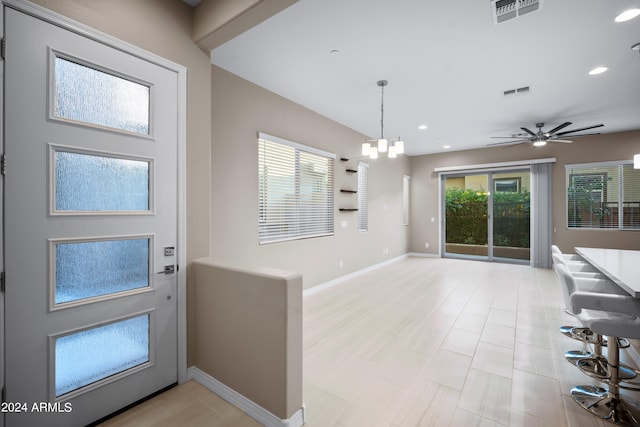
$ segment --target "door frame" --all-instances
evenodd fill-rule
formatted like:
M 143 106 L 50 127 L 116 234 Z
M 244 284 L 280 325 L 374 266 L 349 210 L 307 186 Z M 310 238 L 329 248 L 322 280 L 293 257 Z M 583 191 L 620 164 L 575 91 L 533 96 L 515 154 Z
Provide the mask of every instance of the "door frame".
M 528 261 L 521 261 L 514 259 L 499 257 L 496 259 L 494 252 L 495 247 L 494 242 L 494 198 L 495 192 L 494 175 L 504 174 L 508 172 L 515 172 L 513 173 L 525 172 L 531 175 L 531 165 L 524 165 L 522 166 L 512 166 L 500 168 L 478 169 L 460 170 L 456 172 L 445 173 L 441 172 L 439 175 L 439 193 L 440 207 L 439 214 L 441 218 L 439 234 L 440 238 L 439 243 L 439 248 L 440 256 L 454 258 L 479 260 L 491 262 L 503 262 L 528 265 L 532 265 L 531 256 Z M 446 252 L 446 205 L 445 201 L 446 197 L 446 178 L 467 177 L 468 176 L 486 176 L 487 180 L 487 190 L 489 194 L 487 198 L 487 255 L 469 255 L 450 253 Z M 530 250 L 534 241 L 530 240 L 529 248 Z M 530 212 L 530 220 L 532 217 L 533 212 Z
M 490 174 L 494 172 L 501 172 L 510 170 L 527 169 L 532 170 L 533 165 L 556 162 L 556 158 L 541 158 L 528 160 L 466 165 L 439 167 L 434 168 L 434 172 L 438 174 L 438 256 L 443 258 L 445 251 L 445 205 L 444 201 L 445 195 L 444 180 L 446 176 L 450 176 L 456 174 Z M 531 229 L 530 236 L 532 236 L 530 243 L 531 251 L 537 243 L 533 237 L 536 233 L 533 233 L 534 223 L 534 216 L 536 212 L 532 207 L 531 214 Z M 532 191 L 532 204 L 537 203 L 536 199 L 536 192 Z M 530 267 L 535 265 L 535 261 L 532 255 L 529 263 Z
M 0 9 L 0 32 L 4 37 L 4 7 L 9 7 L 59 27 L 177 73 L 177 150 L 176 154 L 177 170 L 177 222 L 176 226 L 177 238 L 176 258 L 177 292 L 177 362 L 178 382 L 183 384 L 187 379 L 187 329 L 186 278 L 186 151 L 186 111 L 187 71 L 185 67 L 97 30 L 26 0 L 2 0 L 2 9 Z M 4 155 L 4 71 L 4 59 L 0 71 L 0 78 L 3 83 L 0 89 L 0 155 Z M 0 293 L 0 367 L 5 365 L 4 334 L 5 330 L 4 313 L 4 293 Z M 4 223 L 3 199 L 4 177 L 0 174 L 0 217 Z M 4 271 L 4 231 L 0 226 L 0 234 L 3 243 L 0 249 L 0 271 Z M 5 385 L 4 369 L 0 369 L 0 384 Z M 0 416 L 0 426 L 4 426 L 4 419 Z

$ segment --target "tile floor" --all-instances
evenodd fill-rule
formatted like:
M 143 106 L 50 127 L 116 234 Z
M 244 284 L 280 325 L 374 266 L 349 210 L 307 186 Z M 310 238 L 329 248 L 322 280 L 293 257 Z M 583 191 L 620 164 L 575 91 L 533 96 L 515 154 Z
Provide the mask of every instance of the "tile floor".
M 597 384 L 563 359 L 564 350 L 580 348 L 580 344 L 561 335 L 557 327 L 574 321 L 560 310 L 561 298 L 553 271 L 525 266 L 446 259 L 409 257 L 304 298 L 304 401 L 307 406 L 307 427 L 500 426 L 604 427 L 613 425 L 599 420 L 575 404 L 569 396 L 570 387 L 580 384 Z M 217 426 L 252 426 L 254 422 L 195 383 L 186 383 L 148 402 L 146 412 L 158 406 L 166 414 L 157 421 L 144 424 L 132 423 L 126 419 L 140 420 L 135 416 L 138 407 L 108 422 L 112 426 L 144 425 Z M 628 398 L 638 405 L 640 395 L 629 394 Z M 180 414 L 191 413 L 193 423 Z M 173 425 L 169 420 L 182 420 Z

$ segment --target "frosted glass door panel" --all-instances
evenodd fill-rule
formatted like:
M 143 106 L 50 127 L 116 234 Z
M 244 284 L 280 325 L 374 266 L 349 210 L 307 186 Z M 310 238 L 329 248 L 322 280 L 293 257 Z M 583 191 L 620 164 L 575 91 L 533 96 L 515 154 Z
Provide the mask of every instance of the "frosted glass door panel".
M 53 116 L 113 128 L 145 135 L 149 135 L 150 88 L 145 85 L 138 83 L 56 56 L 55 60 L 54 83 L 54 97 Z
M 150 341 L 149 314 L 140 316 L 76 333 L 56 338 L 54 346 L 55 360 L 55 393 L 58 397 L 88 385 L 120 373 L 149 361 L 150 357 L 149 343 Z
M 150 255 L 150 238 L 137 239 L 115 240 L 64 243 L 54 243 L 55 269 L 55 304 L 59 304 L 149 287 Z
M 54 194 L 55 202 L 54 207 L 56 212 L 73 211 L 104 211 L 108 212 L 119 211 L 146 211 L 150 210 L 149 201 L 150 162 L 146 161 L 117 158 L 55 150 L 54 158 L 55 190 Z

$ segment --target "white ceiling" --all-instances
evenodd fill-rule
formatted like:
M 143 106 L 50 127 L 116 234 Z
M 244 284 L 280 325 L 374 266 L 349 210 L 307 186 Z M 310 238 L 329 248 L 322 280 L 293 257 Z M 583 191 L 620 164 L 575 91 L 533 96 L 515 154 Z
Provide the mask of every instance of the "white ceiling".
M 285 10 L 212 51 L 212 63 L 372 138 L 380 136 L 380 89 L 376 82 L 384 78 L 389 82 L 384 93 L 384 133 L 387 138 L 401 136 L 409 155 L 484 147 L 488 144 L 503 141 L 490 137 L 518 134 L 522 125 L 536 132 L 536 122 L 544 122 L 546 131 L 566 121 L 574 123 L 563 131 L 602 123 L 606 125 L 591 132 L 605 133 L 640 129 L 640 53 L 630 47 L 640 41 L 640 17 L 624 23 L 615 23 L 613 18 L 626 9 L 640 7 L 640 0 L 545 0 L 539 10 L 494 25 L 490 0 L 428 1 L 424 0 L 300 0 Z M 504 97 L 503 91 L 530 85 L 529 94 Z M 592 77 L 587 72 L 599 65 L 609 66 L 609 71 Z M 429 126 L 425 131 L 417 128 L 422 124 Z M 576 137 L 574 147 L 581 141 Z

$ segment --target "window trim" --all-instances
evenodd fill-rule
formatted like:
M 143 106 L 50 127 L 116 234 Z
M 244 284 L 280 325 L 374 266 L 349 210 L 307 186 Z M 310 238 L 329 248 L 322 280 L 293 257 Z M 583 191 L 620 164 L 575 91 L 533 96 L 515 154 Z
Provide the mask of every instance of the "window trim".
M 369 230 L 368 215 L 368 174 L 369 164 L 365 162 L 359 161 L 357 166 L 358 172 L 358 181 L 357 185 L 358 189 L 357 204 L 358 204 L 357 221 L 357 226 L 358 232 L 366 232 Z M 361 174 L 361 170 L 367 171 Z
M 404 174 L 403 177 L 403 225 L 408 227 L 410 219 L 410 184 L 411 176 Z
M 83 59 L 55 48 L 48 47 L 48 88 L 47 92 L 48 116 L 49 120 L 61 122 L 82 127 L 87 127 L 129 136 L 155 141 L 155 109 L 153 108 L 156 95 L 154 85 L 146 81 L 100 65 L 91 61 Z M 147 87 L 149 91 L 148 106 L 147 112 L 148 114 L 147 133 L 142 133 L 125 129 L 59 116 L 55 114 L 56 84 L 56 75 L 55 60 L 58 58 L 123 80 Z
M 572 164 L 565 164 L 565 213 L 566 215 L 565 226 L 567 230 L 597 230 L 620 231 L 639 231 L 639 228 L 624 227 L 624 205 L 625 201 L 624 190 L 624 176 L 623 171 L 625 166 L 629 165 L 633 166 L 633 160 L 614 160 L 612 161 Z M 617 225 L 605 227 L 581 226 L 570 225 L 569 218 L 569 188 L 574 176 L 586 176 L 590 175 L 603 177 L 605 182 L 607 181 L 609 176 L 607 172 L 591 172 L 579 173 L 580 170 L 596 169 L 594 168 L 616 168 L 618 176 L 617 193 L 617 210 L 623 214 L 618 216 Z M 601 195 L 603 202 L 607 202 L 607 192 L 609 190 L 605 184 Z
M 258 135 L 258 178 L 259 182 L 258 195 L 258 243 L 261 245 L 312 238 L 331 236 L 335 234 L 335 214 L 334 210 L 335 202 L 335 186 L 335 164 L 336 154 L 261 132 Z M 261 141 L 264 141 L 294 149 L 295 151 L 295 181 L 294 185 L 295 189 L 295 203 L 297 204 L 300 200 L 299 164 L 301 153 L 309 154 L 327 158 L 329 162 L 329 166 L 327 188 L 327 200 L 326 211 L 328 215 L 326 220 L 327 230 L 315 233 L 302 233 L 298 226 L 297 222 L 291 223 L 298 229 L 294 232 L 285 236 L 277 236 L 275 233 L 263 232 L 263 226 L 267 226 L 267 221 L 263 219 L 262 201 L 264 196 L 260 184 L 262 178 L 260 174 L 261 161 L 260 159 Z

